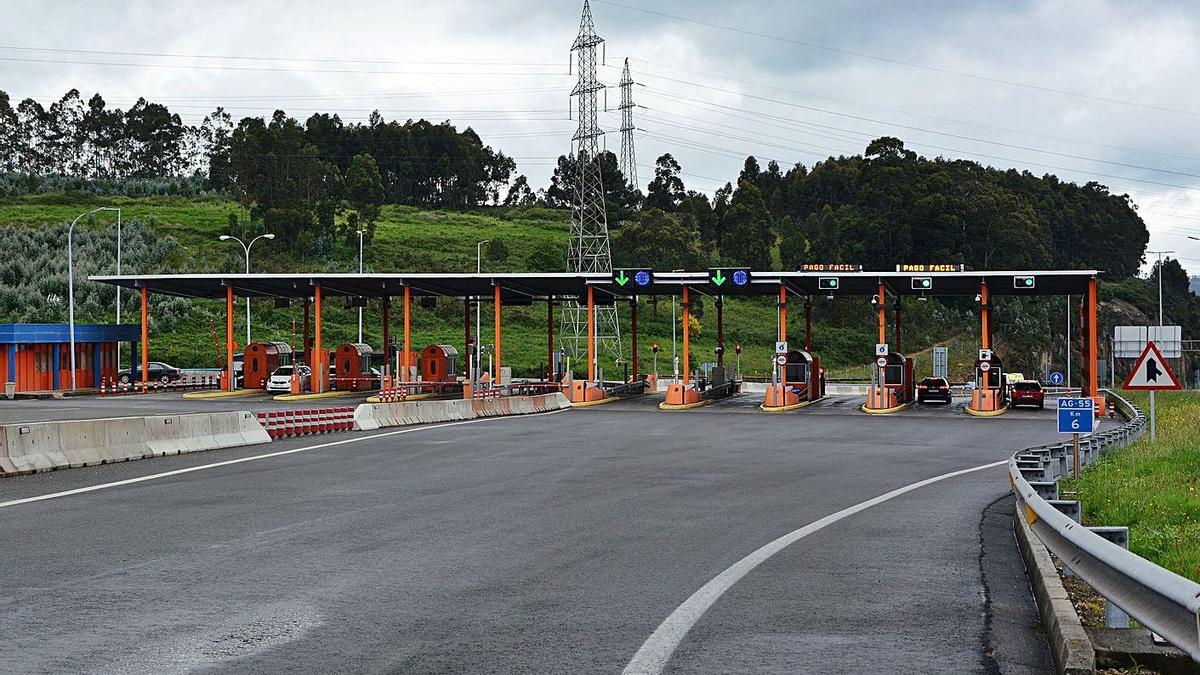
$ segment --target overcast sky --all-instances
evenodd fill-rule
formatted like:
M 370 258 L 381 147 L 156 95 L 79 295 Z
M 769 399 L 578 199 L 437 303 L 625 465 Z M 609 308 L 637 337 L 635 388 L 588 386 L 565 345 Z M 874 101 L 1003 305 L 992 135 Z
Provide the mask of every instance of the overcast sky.
M 1200 3 L 1166 1 L 925 2 L 921 3 L 668 0 L 592 0 L 597 31 L 606 41 L 607 65 L 599 70 L 613 113 L 600 113 L 608 149 L 619 150 L 616 84 L 622 59 L 629 57 L 636 86 L 637 149 L 641 187 L 645 190 L 656 156 L 669 151 L 682 163 L 687 187 L 709 192 L 735 177 L 746 155 L 810 165 L 831 154 L 858 154 L 871 138 L 892 134 L 923 155 L 969 158 L 998 167 L 1016 167 L 1080 182 L 1095 180 L 1133 197 L 1151 230 L 1150 249 L 1173 249 L 1187 268 L 1200 269 L 1200 221 Z M 74 2 L 5 0 L 0 35 L 0 86 L 14 98 L 34 97 L 46 104 L 74 86 L 86 96 L 99 90 L 111 104 L 125 108 L 140 95 L 165 104 L 192 123 L 219 104 L 238 117 L 283 109 L 301 118 L 314 111 L 338 112 L 347 121 L 362 121 L 373 108 L 389 119 L 446 119 L 475 128 L 487 143 L 513 156 L 535 189 L 547 185 L 555 157 L 566 152 L 576 124 L 568 119 L 568 49 L 578 29 L 581 0 L 543 2 L 516 0 L 363 3 L 299 2 Z

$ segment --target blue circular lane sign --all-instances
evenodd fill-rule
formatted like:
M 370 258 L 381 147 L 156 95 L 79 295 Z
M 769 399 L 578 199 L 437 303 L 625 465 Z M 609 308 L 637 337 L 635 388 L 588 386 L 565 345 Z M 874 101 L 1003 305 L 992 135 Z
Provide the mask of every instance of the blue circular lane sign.
M 1050 373 L 1050 383 L 1057 386 L 1062 384 L 1064 380 L 1063 373 L 1057 371 Z
M 647 286 L 650 282 L 650 274 L 645 270 L 639 270 L 634 277 L 635 284 L 639 286 Z
M 742 270 L 736 270 L 732 275 L 732 280 L 735 286 L 744 286 L 748 281 L 748 275 L 746 271 Z

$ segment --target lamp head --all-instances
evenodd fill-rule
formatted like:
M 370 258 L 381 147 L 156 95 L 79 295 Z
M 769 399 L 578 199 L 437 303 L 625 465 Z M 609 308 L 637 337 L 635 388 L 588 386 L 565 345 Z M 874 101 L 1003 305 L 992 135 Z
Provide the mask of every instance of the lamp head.
M 273 233 L 268 233 L 261 236 L 266 239 L 271 240 L 275 238 L 275 234 Z
M 218 237 L 220 241 L 224 241 L 229 240 L 232 238 L 230 235 L 221 235 Z

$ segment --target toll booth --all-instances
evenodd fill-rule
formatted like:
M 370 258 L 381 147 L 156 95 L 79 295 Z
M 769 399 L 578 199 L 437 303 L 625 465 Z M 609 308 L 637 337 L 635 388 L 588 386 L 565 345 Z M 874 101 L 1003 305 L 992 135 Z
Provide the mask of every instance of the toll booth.
M 819 358 L 805 351 L 797 351 L 793 350 L 786 353 L 782 370 L 782 378 L 781 382 L 768 388 L 761 409 L 768 412 L 776 412 L 799 408 L 818 400 L 824 396 L 824 375 Z
M 1009 400 L 1009 383 L 1003 368 L 1001 359 L 992 352 L 989 359 L 977 359 L 975 366 L 975 388 L 972 394 L 972 399 L 967 408 L 968 413 L 980 415 L 996 415 L 1007 411 Z
M 823 395 L 822 374 L 819 358 L 803 351 L 791 351 L 786 354 L 785 373 L 786 383 L 796 391 L 798 396 L 810 401 L 818 399 Z
M 243 352 L 243 387 L 249 389 L 264 389 L 271 374 L 279 367 L 291 365 L 293 360 L 293 353 L 289 344 L 282 342 L 256 342 L 248 345 Z
M 450 382 L 457 381 L 458 363 L 458 351 L 454 346 L 443 344 L 432 344 L 425 347 L 420 354 L 420 368 L 421 380 L 425 382 Z
M 360 343 L 346 343 L 338 346 L 335 350 L 332 389 L 343 391 L 361 391 L 373 389 L 377 389 L 379 385 L 379 379 L 371 373 L 372 348 L 368 345 Z
M 38 324 L 18 323 L 14 324 L 0 324 L 0 379 L 0 384 L 12 384 L 14 392 L 69 389 L 71 385 L 71 353 L 69 324 Z M 128 351 L 133 355 L 138 351 L 134 346 L 140 335 L 138 325 L 75 324 L 76 368 L 76 386 L 80 388 L 99 388 L 104 381 L 114 381 L 118 376 L 118 353 L 122 343 L 129 343 Z
M 863 408 L 864 412 L 880 413 L 893 412 L 908 406 L 914 399 L 915 391 L 913 359 L 898 353 L 891 353 L 886 356 L 877 357 L 876 364 L 872 369 L 872 383 L 868 393 L 867 401 Z

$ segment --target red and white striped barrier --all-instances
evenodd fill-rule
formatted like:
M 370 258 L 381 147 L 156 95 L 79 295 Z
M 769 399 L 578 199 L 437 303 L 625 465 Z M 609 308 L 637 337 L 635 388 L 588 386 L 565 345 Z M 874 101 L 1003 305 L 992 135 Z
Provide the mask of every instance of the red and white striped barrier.
M 353 429 L 355 408 L 351 407 L 328 408 L 261 412 L 256 414 L 259 422 L 267 432 L 271 439 L 286 438 L 349 431 Z

